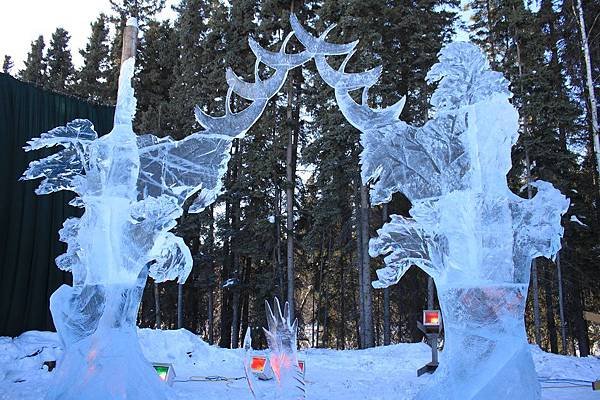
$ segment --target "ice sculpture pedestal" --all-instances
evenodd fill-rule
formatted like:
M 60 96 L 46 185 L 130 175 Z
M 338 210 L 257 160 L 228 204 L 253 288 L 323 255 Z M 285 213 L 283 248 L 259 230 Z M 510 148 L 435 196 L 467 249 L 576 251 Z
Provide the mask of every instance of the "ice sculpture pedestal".
M 142 352 L 137 335 L 136 320 L 140 302 L 147 276 L 146 268 L 132 284 L 114 284 L 79 286 L 71 287 L 67 285 L 61 286 L 51 297 L 51 310 L 56 327 L 66 348 L 57 368 L 56 384 L 46 396 L 47 400 L 106 400 L 107 394 L 116 399 L 166 400 L 172 398 L 172 390 L 158 376 Z
M 445 349 L 442 353 L 443 361 L 433 377 L 433 381 L 417 395 L 417 400 L 448 399 L 471 399 L 475 400 L 506 399 L 532 400 L 540 398 L 540 388 L 526 336 L 523 316 L 527 297 L 527 284 L 500 284 L 490 283 L 489 285 L 461 286 L 454 285 L 438 287 L 438 294 L 443 311 L 445 335 Z
M 161 400 L 171 399 L 171 388 L 161 381 L 152 367 L 144 357 L 139 343 L 135 326 L 124 329 L 123 327 L 98 330 L 92 335 L 76 343 L 70 345 L 57 371 L 56 381 L 60 385 L 54 385 L 48 394 L 46 399 L 75 400 L 106 400 L 108 394 L 115 399 L 128 399 Z

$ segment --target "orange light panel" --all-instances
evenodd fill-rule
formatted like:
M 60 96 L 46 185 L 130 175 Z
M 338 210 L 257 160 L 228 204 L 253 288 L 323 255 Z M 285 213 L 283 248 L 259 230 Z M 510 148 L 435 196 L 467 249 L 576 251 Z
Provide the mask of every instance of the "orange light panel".
M 424 325 L 432 326 L 436 326 L 440 324 L 440 315 L 439 311 L 425 311 L 424 314 Z
M 251 361 L 251 370 L 254 372 L 263 372 L 265 368 L 266 364 L 266 357 L 253 357 Z

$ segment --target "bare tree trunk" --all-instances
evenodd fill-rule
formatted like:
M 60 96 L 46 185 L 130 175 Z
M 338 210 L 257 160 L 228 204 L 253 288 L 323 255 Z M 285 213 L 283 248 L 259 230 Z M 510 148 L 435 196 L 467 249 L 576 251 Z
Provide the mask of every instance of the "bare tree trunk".
M 239 338 L 240 309 L 240 291 L 236 288 L 233 293 L 232 298 L 232 317 L 231 332 L 232 330 L 231 339 L 231 348 L 233 349 L 238 348 Z
M 579 354 L 581 357 L 585 357 L 589 356 L 590 352 L 589 338 L 587 321 L 583 317 L 584 305 L 584 299 L 582 298 L 581 277 L 577 275 L 572 286 L 574 305 L 573 315 L 574 319 L 574 336 L 576 337 L 579 350 Z
M 339 278 L 340 276 L 339 285 L 340 290 L 339 309 L 340 315 L 337 339 L 336 342 L 336 349 L 344 349 L 345 345 L 345 322 L 346 317 L 345 308 L 345 290 L 344 275 L 345 269 L 343 263 L 340 263 L 340 271 Z
M 154 288 L 155 310 L 155 329 L 161 329 L 161 323 L 160 306 L 159 291 L 159 287 L 157 282 L 154 282 Z
M 294 107 L 293 100 L 294 94 L 293 77 L 288 80 L 287 106 L 288 138 L 286 157 L 286 177 L 287 181 L 286 192 L 286 205 L 287 219 L 286 223 L 287 237 L 287 298 L 290 308 L 290 319 L 292 322 L 295 318 L 295 305 L 294 298 L 295 290 L 294 253 L 294 201 L 296 160 L 298 133 L 298 121 L 294 121 Z
M 329 299 L 329 294 L 330 293 L 326 292 L 325 297 L 325 312 L 323 325 L 324 327 L 323 337 L 322 341 L 323 347 L 327 347 L 329 342 L 329 304 L 330 306 Z
M 279 298 L 284 299 L 284 293 L 283 266 L 281 252 L 281 193 L 279 187 L 276 186 L 275 191 L 275 254 L 275 262 L 276 274 L 278 281 L 278 287 Z
M 178 284 L 177 305 L 177 328 L 180 329 L 183 327 L 183 284 Z
M 208 294 L 208 341 L 211 346 L 214 342 L 214 294 L 212 286 L 210 286 Z
M 231 327 L 231 348 L 238 348 L 239 341 L 240 321 L 240 313 L 241 309 L 240 302 L 240 288 L 243 278 L 239 246 L 236 241 L 235 245 L 231 244 L 232 262 L 232 277 L 233 279 L 231 309 L 232 314 Z M 231 224 L 234 234 L 239 232 L 241 215 L 240 204 L 241 199 L 237 194 L 232 201 Z M 239 176 L 242 164 L 242 144 L 240 140 L 236 138 L 235 151 L 235 163 L 233 167 L 232 175 L 235 182 Z
M 383 319 L 384 341 L 384 345 L 391 345 L 391 335 L 390 312 L 390 287 L 383 288 L 383 294 L 384 298 L 383 303 Z M 383 224 L 387 223 L 388 217 L 388 205 L 383 203 L 382 210 L 382 216 Z
M 358 326 L 359 348 L 363 349 L 366 347 L 365 334 L 366 329 L 365 326 L 365 298 L 363 294 L 363 288 L 364 284 L 363 282 L 364 276 L 362 271 L 363 269 L 363 251 L 362 238 L 363 232 L 362 228 L 361 205 L 361 201 L 360 194 L 362 185 L 360 174 L 357 178 L 356 194 L 355 201 L 355 213 L 356 235 L 356 266 L 358 274 L 358 295 L 359 315 Z
M 249 317 L 250 295 L 250 290 L 244 290 L 242 298 L 241 310 L 241 333 L 246 332 L 249 325 Z M 243 272 L 243 279 L 244 287 L 248 286 L 252 278 L 252 257 L 245 257 L 245 266 Z
M 324 286 L 323 277 L 323 272 L 324 264 L 322 261 L 320 265 L 318 284 L 319 290 L 319 296 L 317 308 L 317 313 L 316 336 L 316 347 L 319 348 L 320 323 L 320 319 L 319 314 L 322 308 L 323 302 L 323 290 Z M 328 234 L 328 241 L 327 254 L 326 258 L 328 267 L 330 264 L 331 259 L 332 243 L 332 237 L 331 230 Z
M 312 290 L 312 300 L 311 321 L 311 347 L 315 348 L 315 298 L 316 290 Z
M 361 267 L 362 281 L 362 294 L 364 298 L 364 313 L 365 341 L 365 347 L 374 347 L 373 318 L 373 302 L 371 280 L 369 248 L 369 214 L 368 185 L 360 185 L 361 199 L 361 215 L 362 263 Z
M 561 266 L 560 259 L 560 251 L 556 256 L 557 275 L 558 285 L 559 316 L 560 318 L 561 338 L 562 346 L 562 354 L 567 354 L 567 344 L 566 323 L 564 313 L 564 308 L 563 287 Z
M 239 254 L 234 250 L 234 262 L 233 266 L 234 270 L 234 278 L 236 282 L 233 287 L 232 300 L 231 307 L 232 307 L 231 338 L 231 348 L 238 348 L 239 341 L 240 321 L 240 299 L 241 295 L 240 291 L 241 279 L 240 269 L 241 269 Z
M 558 340 L 555 319 L 555 315 L 553 299 L 553 293 L 552 287 L 553 277 L 551 276 L 550 265 L 547 265 L 544 269 L 544 278 L 542 281 L 544 288 L 546 307 L 546 315 L 548 335 L 550 344 L 550 351 L 553 353 L 558 354 Z
M 584 13 L 581 0 L 575 1 L 576 7 L 576 14 L 578 17 L 581 36 L 581 46 L 584 57 L 586 70 L 586 82 L 588 93 L 592 123 L 592 132 L 593 148 L 596 160 L 596 170 L 599 176 L 600 174 L 600 131 L 597 110 L 597 102 L 595 97 L 593 77 L 592 76 L 592 66 L 589 48 L 588 37 L 585 24 Z
M 214 289 L 213 284 L 214 280 L 215 268 L 214 260 L 210 259 L 210 277 L 208 291 L 207 317 L 208 319 L 208 341 L 211 346 L 214 342 Z M 214 253 L 214 232 L 215 228 L 214 211 L 214 204 L 209 207 L 209 229 L 207 241 L 207 249 L 211 255 Z

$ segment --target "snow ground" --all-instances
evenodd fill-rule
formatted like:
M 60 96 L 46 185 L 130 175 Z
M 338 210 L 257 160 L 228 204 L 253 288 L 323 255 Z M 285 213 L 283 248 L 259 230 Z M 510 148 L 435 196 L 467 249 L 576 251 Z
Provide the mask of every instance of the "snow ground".
M 306 362 L 306 376 L 309 400 L 398 400 L 411 399 L 421 386 L 427 384 L 430 376 L 416 377 L 416 370 L 428 361 L 429 349 L 424 343 L 400 344 L 366 350 L 352 350 L 340 351 L 324 349 L 310 349 L 300 353 Z M 251 399 L 245 379 L 213 381 L 187 381 L 192 377 L 221 376 L 229 378 L 240 378 L 244 376 L 242 364 L 243 350 L 221 349 L 207 344 L 186 330 L 160 331 L 141 329 L 140 339 L 145 355 L 150 361 L 174 363 L 176 375 L 174 389 L 181 400 L 234 400 Z M 0 337 L 0 400 L 41 400 L 53 378 L 54 372 L 47 372 L 42 366 L 44 361 L 56 360 L 61 352 L 59 339 L 54 332 L 27 332 L 16 338 Z M 600 359 L 595 357 L 581 358 L 562 356 L 545 353 L 537 347 L 531 346 L 538 376 L 562 381 L 543 381 L 543 400 L 600 400 L 600 391 L 593 392 L 590 387 L 576 387 L 561 379 L 592 381 L 600 378 Z

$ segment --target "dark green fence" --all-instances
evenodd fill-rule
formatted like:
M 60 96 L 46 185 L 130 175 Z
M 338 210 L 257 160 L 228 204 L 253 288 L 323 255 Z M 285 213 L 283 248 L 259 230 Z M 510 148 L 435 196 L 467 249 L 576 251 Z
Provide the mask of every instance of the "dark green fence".
M 58 241 L 58 231 L 67 217 L 75 215 L 80 211 L 67 205 L 73 194 L 63 192 L 40 196 L 35 195 L 34 190 L 39 182 L 18 180 L 30 161 L 41 157 L 44 151 L 25 153 L 22 148 L 28 140 L 76 118 L 85 118 L 91 120 L 100 134 L 108 133 L 112 127 L 114 108 L 94 105 L 71 97 L 49 92 L 19 81 L 5 74 L 0 74 L 0 336 L 15 336 L 27 330 L 54 330 L 49 309 L 49 297 L 62 283 L 70 283 L 70 275 L 61 271 L 55 266 L 54 258 L 64 252 L 66 245 Z

